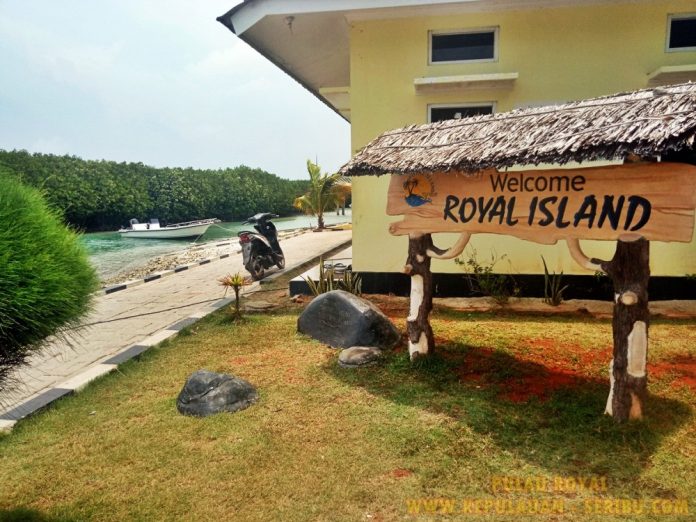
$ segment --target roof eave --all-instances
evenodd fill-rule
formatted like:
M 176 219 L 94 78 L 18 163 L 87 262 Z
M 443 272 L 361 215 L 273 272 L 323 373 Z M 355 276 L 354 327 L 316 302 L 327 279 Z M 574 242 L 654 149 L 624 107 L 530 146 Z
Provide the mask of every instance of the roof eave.
M 292 78 L 334 112 L 340 117 L 349 123 L 351 121 L 343 115 L 339 110 L 331 104 L 315 90 L 286 67 L 263 50 L 252 44 L 244 34 L 237 34 L 232 21 L 232 15 L 253 0 L 247 0 L 243 3 L 239 4 L 224 14 L 215 19 L 229 29 L 234 34 L 248 45 L 255 49 L 260 54 Z
M 233 16 L 240 10 L 246 6 L 254 0 L 244 0 L 244 1 L 236 5 L 228 11 L 222 15 L 216 18 L 216 20 L 226 26 L 229 30 L 235 34 L 237 34 L 232 21 Z
M 233 11 L 228 11 L 228 12 L 218 17 L 215 19 L 226 27 L 234 34 L 236 34 L 236 32 L 230 16 L 232 12 Z

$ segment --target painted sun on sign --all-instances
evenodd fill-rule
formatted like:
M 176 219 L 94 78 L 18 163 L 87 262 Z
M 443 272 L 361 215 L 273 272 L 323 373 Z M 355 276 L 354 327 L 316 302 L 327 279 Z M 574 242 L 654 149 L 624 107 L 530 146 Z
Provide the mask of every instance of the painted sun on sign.
M 434 183 L 431 174 L 410 174 L 403 183 L 404 195 L 405 202 L 411 207 L 418 207 L 432 202 L 432 197 L 436 194 L 434 190 Z

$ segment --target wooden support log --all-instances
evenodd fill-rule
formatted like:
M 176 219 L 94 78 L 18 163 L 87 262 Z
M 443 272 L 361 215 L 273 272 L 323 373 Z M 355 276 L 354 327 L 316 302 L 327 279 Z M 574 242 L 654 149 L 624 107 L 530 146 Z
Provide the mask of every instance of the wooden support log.
M 469 232 L 463 232 L 453 246 L 446 250 L 440 249 L 431 244 L 431 248 L 426 251 L 427 255 L 432 258 L 445 260 L 454 258 L 461 254 L 468 243 L 471 236 Z
M 647 358 L 649 315 L 647 291 L 650 273 L 649 266 L 649 242 L 642 238 L 632 242 L 618 241 L 615 255 L 611 261 L 601 263 L 603 269 L 613 280 L 615 299 L 613 314 L 613 357 L 610 367 L 611 388 L 605 411 L 619 422 L 642 418 L 647 394 Z
M 609 365 L 610 389 L 605 412 L 619 422 L 642 418 L 647 391 L 647 357 L 649 316 L 647 291 L 650 273 L 649 266 L 649 242 L 643 238 L 631 241 L 625 240 L 618 240 L 615 254 L 610 262 L 587 257 L 582 251 L 577 240 L 568 240 L 569 249 L 573 258 L 583 267 L 602 271 L 611 277 L 615 293 L 612 325 L 613 335 L 613 358 Z
M 453 246 L 445 250 L 438 248 L 434 245 L 430 234 L 413 233 L 409 235 L 409 248 L 407 261 L 403 272 L 411 276 L 410 310 L 407 320 L 407 332 L 409 340 L 409 352 L 411 360 L 415 360 L 417 357 L 432 354 L 434 350 L 434 339 L 432 330 L 429 320 L 429 315 L 432 310 L 432 299 L 433 291 L 432 274 L 430 268 L 431 258 L 442 259 L 450 259 L 455 257 L 463 251 L 472 234 L 464 232 Z
M 420 356 L 424 356 L 433 352 L 434 348 L 434 339 L 432 329 L 429 320 L 429 315 L 432 309 L 432 274 L 430 268 L 431 260 L 426 251 L 433 246 L 430 234 L 409 234 L 409 242 L 408 257 L 404 272 L 411 276 L 410 312 L 407 321 L 407 331 L 410 357 L 412 361 Z
M 588 258 L 583 252 L 580 246 L 578 239 L 572 238 L 568 238 L 566 241 L 571 257 L 582 267 L 589 270 L 599 271 L 603 271 L 601 265 L 601 260 L 593 259 Z

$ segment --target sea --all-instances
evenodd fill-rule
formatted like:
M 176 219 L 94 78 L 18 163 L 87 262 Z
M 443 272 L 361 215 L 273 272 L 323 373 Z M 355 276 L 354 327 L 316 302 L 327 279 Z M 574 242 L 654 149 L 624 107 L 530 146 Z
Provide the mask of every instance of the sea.
M 194 241 L 190 239 L 169 240 L 125 238 L 116 232 L 107 232 L 87 233 L 82 235 L 81 239 L 89 254 L 91 262 L 102 280 L 107 279 L 119 273 L 133 269 L 143 265 L 149 259 L 166 254 L 180 251 L 192 246 L 212 242 L 219 242 L 232 237 L 236 239 L 238 231 L 254 229 L 249 225 L 245 225 L 240 222 L 221 222 L 210 227 L 204 235 Z M 317 223 L 316 217 L 304 215 L 272 219 L 278 230 L 289 230 L 315 227 Z M 351 222 L 351 209 L 346 209 L 345 215 L 338 215 L 334 212 L 324 213 L 324 220 L 326 224 L 338 224 Z

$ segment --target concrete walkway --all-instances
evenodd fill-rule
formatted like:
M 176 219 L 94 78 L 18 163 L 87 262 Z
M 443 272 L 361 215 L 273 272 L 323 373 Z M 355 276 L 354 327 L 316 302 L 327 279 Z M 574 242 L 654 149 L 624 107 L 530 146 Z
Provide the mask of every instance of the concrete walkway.
M 0 429 L 10 427 L 14 422 L 61 396 L 78 390 L 91 380 L 112 370 L 120 363 L 173 335 L 179 330 L 227 303 L 229 299 L 223 301 L 224 289 L 217 283 L 220 277 L 237 272 L 248 275 L 243 266 L 241 253 L 227 258 L 200 265 L 167 277 L 128 287 L 120 291 L 98 296 L 92 313 L 84 319 L 83 324 L 90 325 L 73 331 L 68 340 L 54 340 L 48 348 L 30 359 L 28 364 L 17 371 L 13 377 L 18 384 L 12 386 L 13 391 L 0 394 Z M 309 232 L 280 242 L 286 257 L 286 272 L 342 245 L 349 244 L 353 233 L 349 230 L 318 233 Z M 259 286 L 255 284 L 244 289 L 248 292 Z M 271 277 L 277 270 L 271 269 L 266 273 Z

